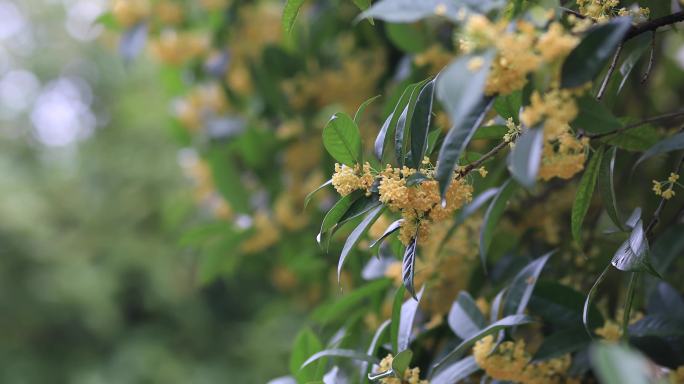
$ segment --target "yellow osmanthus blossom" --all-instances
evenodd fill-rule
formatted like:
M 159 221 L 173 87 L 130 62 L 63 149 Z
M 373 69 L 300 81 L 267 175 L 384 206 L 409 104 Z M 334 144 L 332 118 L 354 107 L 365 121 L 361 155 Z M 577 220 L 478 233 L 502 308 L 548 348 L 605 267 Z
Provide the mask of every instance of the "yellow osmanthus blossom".
M 420 369 L 417 367 L 413 368 L 408 368 L 403 372 L 402 379 L 393 376 L 391 377 L 383 378 L 378 381 L 381 384 L 428 384 L 428 380 L 421 380 L 419 377 L 420 373 Z M 391 369 L 393 358 L 392 354 L 388 354 L 385 358 L 382 359 L 379 365 L 375 371 L 375 373 L 380 373 L 385 372 Z
M 247 253 L 256 253 L 267 249 L 278 242 L 280 238 L 280 232 L 271 219 L 266 213 L 260 212 L 254 215 L 253 222 L 254 234 L 242 242 L 240 246 L 240 251 Z
M 370 165 L 367 161 L 361 168 L 357 165 L 352 168 L 346 165 L 337 163 L 335 165 L 335 172 L 332 177 L 332 183 L 337 192 L 342 196 L 345 196 L 356 190 L 365 190 L 367 195 L 370 195 L 370 189 L 375 179 L 373 173 L 372 175 Z
M 154 9 L 154 13 L 157 19 L 162 23 L 166 25 L 175 25 L 179 24 L 183 21 L 184 17 L 184 10 L 182 6 L 179 2 L 172 1 L 166 0 L 168 1 L 162 1 L 156 4 Z
M 414 64 L 419 67 L 426 67 L 428 74 L 435 75 L 441 71 L 446 65 L 453 60 L 453 53 L 448 51 L 438 44 L 434 44 L 423 51 L 415 55 L 413 59 Z
M 473 354 L 476 362 L 487 374 L 494 379 L 526 384 L 555 384 L 568 383 L 567 371 L 571 363 L 571 356 L 567 354 L 561 357 L 539 362 L 531 362 L 532 356 L 525 350 L 525 342 L 521 340 L 504 342 L 496 346 L 494 337 L 489 335 L 477 342 L 473 348 Z
M 112 14 L 118 24 L 126 28 L 133 26 L 147 17 L 150 13 L 150 4 L 148 0 L 114 0 L 112 7 Z
M 607 22 L 610 18 L 620 16 L 630 16 L 634 18 L 637 23 L 647 19 L 650 14 L 650 8 L 645 8 L 635 7 L 630 9 L 624 8 L 617 8 L 620 4 L 620 0 L 577 0 L 578 9 L 580 14 L 596 22 Z
M 620 325 L 616 322 L 612 320 L 607 320 L 602 327 L 595 329 L 595 333 L 606 341 L 615 342 L 619 341 L 622 336 L 622 329 Z
M 661 182 L 653 179 L 653 185 L 652 189 L 657 196 L 661 196 L 665 199 L 668 200 L 675 196 L 674 185 L 682 185 L 678 183 L 679 175 L 674 173 L 671 173 L 666 181 Z M 663 186 L 665 188 L 663 191 Z
M 680 384 L 684 383 L 684 365 L 680 366 L 671 372 L 668 376 L 668 380 L 670 384 Z
M 150 48 L 154 56 L 164 64 L 176 66 L 182 65 L 208 52 L 210 45 L 210 36 L 205 33 L 198 33 L 166 29 L 155 39 L 150 39 Z
M 559 59 L 566 57 L 570 52 L 579 42 L 579 38 L 567 33 L 564 29 L 561 24 L 557 22 L 552 22 L 547 31 L 539 37 L 535 47 L 540 53 L 543 59 L 547 62 L 553 62 Z

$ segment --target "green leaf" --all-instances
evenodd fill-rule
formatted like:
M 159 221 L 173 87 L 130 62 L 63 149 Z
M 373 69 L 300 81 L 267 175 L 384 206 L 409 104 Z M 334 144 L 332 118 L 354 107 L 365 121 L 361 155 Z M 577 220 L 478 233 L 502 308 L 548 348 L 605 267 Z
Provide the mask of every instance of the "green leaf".
M 368 212 L 381 204 L 379 200 L 379 195 L 375 193 L 369 196 L 365 196 L 363 192 L 359 191 L 362 196 L 358 199 L 354 201 L 350 207 L 340 218 L 338 223 L 335 227 L 333 232 L 348 222 Z
M 350 208 L 355 201 L 359 199 L 362 193 L 359 191 L 355 192 L 343 197 L 337 201 L 333 207 L 327 212 L 322 222 L 320 230 L 316 238 L 319 245 L 322 243 L 323 237 L 327 232 L 335 226 Z
M 317 322 L 324 323 L 339 319 L 349 314 L 349 312 L 357 308 L 361 307 L 375 295 L 381 295 L 391 284 L 390 279 L 376 279 L 338 298 L 333 298 L 331 301 L 321 305 L 312 312 L 311 319 Z
M 433 366 L 433 372 L 440 372 L 442 367 L 450 362 L 460 358 L 471 347 L 479 340 L 487 336 L 498 332 L 504 329 L 516 326 L 532 323 L 533 321 L 531 317 L 524 315 L 514 315 L 505 317 L 498 321 L 491 324 L 466 340 L 464 340 L 455 348 Z
M 508 132 L 508 128 L 504 125 L 490 125 L 488 126 L 483 126 L 477 129 L 474 134 L 472 138 L 474 140 L 480 140 L 487 139 L 485 140 L 498 139 L 502 139 L 504 135 Z
M 651 253 L 655 269 L 664 275 L 673 261 L 684 254 L 684 236 L 681 235 L 684 233 L 684 223 L 678 223 L 672 225 L 668 228 L 655 240 Z
M 375 332 L 367 350 L 366 354 L 370 356 L 375 356 L 377 352 L 379 346 L 387 330 L 391 324 L 391 319 L 387 319 L 377 328 Z M 367 362 L 363 362 L 361 368 L 361 382 L 365 383 L 368 382 L 369 365 Z
M 566 354 L 575 352 L 586 347 L 590 344 L 591 339 L 583 327 L 581 325 L 573 327 L 562 329 L 545 337 L 541 345 L 534 356 L 534 361 L 540 361 L 556 358 Z
M 344 349 L 327 349 L 318 352 L 309 357 L 301 366 L 302 369 L 314 362 L 324 357 L 340 357 L 360 361 L 370 362 L 376 364 L 380 362 L 376 357 L 368 355 L 364 353 L 352 350 Z
M 396 354 L 399 352 L 399 329 L 404 294 L 406 291 L 403 285 L 397 289 L 394 297 L 392 311 L 390 334 L 393 353 Z
M 339 282 L 342 270 L 342 268 L 347 257 L 352 250 L 358 243 L 361 237 L 378 218 L 384 209 L 384 206 L 380 205 L 371 210 L 356 228 L 354 229 L 345 242 L 339 258 L 337 272 L 338 282 Z
M 593 194 L 599 173 L 599 169 L 605 149 L 601 146 L 594 154 L 590 160 L 582 176 L 576 192 L 571 214 L 571 230 L 573 238 L 578 244 L 582 244 L 581 234 L 582 224 L 592 200 Z
M 226 147 L 211 147 L 207 154 L 207 160 L 211 168 L 213 179 L 217 189 L 221 194 L 229 203 L 233 209 L 240 213 L 248 213 L 250 206 L 248 192 L 243 188 L 236 188 L 235 185 L 240 179 L 240 173 L 235 164 L 230 152 Z
M 629 238 L 619 247 L 612 258 L 611 263 L 617 269 L 628 272 L 647 272 L 657 277 L 661 277 L 658 273 L 652 266 L 649 255 L 650 255 L 648 241 L 644 232 L 642 219 L 639 219 L 633 228 Z
M 658 142 L 659 136 L 657 131 L 652 125 L 644 125 L 637 128 L 630 129 L 608 137 L 600 139 L 601 141 L 607 144 L 612 145 L 624 150 L 635 152 L 643 152 Z
M 570 125 L 576 129 L 580 129 L 590 133 L 604 133 L 614 131 L 623 127 L 622 123 L 600 102 L 591 96 L 586 95 L 577 100 L 577 104 L 579 111 L 577 116 Z
M 390 224 L 379 238 L 372 242 L 369 246 L 369 248 L 372 248 L 382 243 L 382 241 L 393 233 L 400 229 L 402 224 L 404 220 L 402 219 L 398 219 Z
M 429 41 L 425 33 L 419 24 L 391 23 L 385 23 L 385 29 L 387 36 L 392 43 L 403 52 L 416 54 L 422 52 L 427 48 Z
M 423 81 L 418 83 L 413 89 L 407 103 L 397 121 L 395 132 L 395 156 L 397 161 L 400 166 L 403 166 L 408 151 L 411 138 L 411 127 L 413 116 L 418 100 L 420 93 L 426 81 Z
M 365 101 L 361 104 L 357 110 L 357 111 L 354 116 L 354 120 L 355 124 L 360 125 L 361 121 L 360 121 L 365 111 L 370 104 L 380 97 L 381 97 L 381 95 L 377 95 L 375 96 L 370 98 Z
M 679 322 L 684 323 L 684 299 L 674 287 L 664 281 L 660 281 L 649 296 L 647 302 L 647 311 L 649 314 L 662 315 L 676 319 Z M 678 232 L 680 239 L 684 240 L 684 237 L 680 236 L 682 232 Z M 682 229 L 680 224 L 680 230 Z
M 681 132 L 658 142 L 646 151 L 642 155 L 636 162 L 632 168 L 636 168 L 639 164 L 648 159 L 652 157 L 657 155 L 674 151 L 684 149 L 684 132 Z
M 635 65 L 650 45 L 651 38 L 650 34 L 644 34 L 632 40 L 636 46 L 629 54 L 622 63 L 615 79 L 620 81 L 617 89 L 616 94 L 620 93 Z
M 490 63 L 494 55 L 491 51 L 483 55 L 484 63 L 480 70 L 473 72 L 468 69 L 468 62 L 474 57 L 470 55 L 461 56 L 441 72 L 437 79 L 436 91 L 438 100 L 442 103 L 444 108 L 449 114 L 454 125 L 446 135 L 438 156 L 438 163 L 435 177 L 439 182 L 440 193 L 443 199 L 448 186 L 451 182 L 458 160 L 472 138 L 473 134 L 481 124 L 492 103 L 491 97 L 485 97 L 483 93 Z
M 480 311 L 472 297 L 466 291 L 461 290 L 457 299 L 452 305 L 447 318 L 449 326 L 459 338 L 466 339 L 472 336 L 485 327 L 486 323 L 484 316 Z
M 647 315 L 629 326 L 629 335 L 632 337 L 663 337 L 684 336 L 684 320 L 661 314 L 655 315 Z
M 406 248 L 403 256 L 402 265 L 402 278 L 404 286 L 411 295 L 415 298 L 414 278 L 415 270 L 415 263 L 417 252 L 417 240 L 415 236 Z
M 359 163 L 361 159 L 361 139 L 358 127 L 350 117 L 343 113 L 336 113 L 329 121 L 322 132 L 323 143 L 326 149 L 331 156 L 340 163 L 352 167 Z
M 407 299 L 401 306 L 400 315 L 398 321 L 397 344 L 397 353 L 405 350 L 409 347 L 415 316 L 424 290 L 424 286 L 418 293 L 415 299 L 411 298 Z
M 648 384 L 654 382 L 654 378 L 651 375 L 651 363 L 643 356 L 639 353 L 624 346 L 619 344 L 595 343 L 590 350 L 590 358 L 593 369 L 599 380 L 603 384 Z
M 512 177 L 522 185 L 528 188 L 533 187 L 536 181 L 541 162 L 542 155 L 544 134 L 542 128 L 533 128 L 526 129 L 517 140 L 508 158 L 508 167 Z
M 582 326 L 583 308 L 585 301 L 585 296 L 573 288 L 554 282 L 540 281 L 534 291 L 528 306 L 532 313 L 541 317 L 545 322 L 562 329 Z M 593 305 L 589 307 L 590 314 L 589 318 L 591 328 L 595 328 L 603 324 L 603 318 L 597 308 Z
M 620 214 L 617 205 L 614 186 L 614 167 L 617 150 L 617 147 L 612 147 L 603 158 L 600 165 L 598 179 L 598 187 L 602 201 L 608 215 L 616 226 L 621 230 L 626 230 L 620 218 Z
M 473 356 L 469 356 L 443 368 L 440 372 L 430 379 L 430 384 L 451 384 L 460 382 L 480 369 Z
M 591 309 L 593 308 L 592 303 L 595 295 L 599 286 L 603 281 L 605 279 L 610 268 L 610 265 L 605 267 L 605 268 L 594 283 L 588 293 L 584 303 L 582 315 L 582 321 L 585 329 L 590 336 L 592 336 L 592 324 L 590 324 L 590 318 L 589 318 L 592 313 Z
M 427 149 L 428 141 L 428 134 L 432 112 L 435 81 L 433 80 L 426 83 L 421 89 L 418 95 L 410 126 L 411 131 L 410 138 L 411 142 L 410 144 L 412 161 L 409 165 L 413 168 L 419 168 Z
M 326 187 L 327 186 L 332 184 L 332 179 L 330 179 L 324 183 L 311 192 L 305 197 L 304 204 L 304 208 L 306 208 L 315 194 Z
M 570 53 L 563 64 L 561 72 L 561 88 L 571 88 L 578 87 L 594 79 L 603 68 L 605 64 L 617 48 L 631 27 L 631 18 L 627 17 L 618 17 L 610 20 L 609 22 L 601 24 L 589 30 L 582 40 Z
M 471 1 L 473 0 L 459 1 L 427 0 L 416 1 L 410 0 L 380 0 L 374 4 L 356 19 L 360 19 L 372 17 L 395 23 L 411 23 L 426 18 L 435 16 L 438 12 L 440 16 L 442 16 L 454 22 L 461 22 L 459 15 L 462 10 L 468 9 L 480 13 L 487 13 L 493 10 L 501 8 L 505 3 L 501 1 Z
M 286 0 L 285 6 L 283 12 L 281 24 L 283 29 L 286 33 L 290 33 L 292 30 L 298 13 L 304 2 L 304 0 Z
M 484 268 L 486 269 L 486 265 L 487 253 L 492 241 L 494 231 L 504 211 L 509 200 L 517 188 L 517 184 L 511 179 L 509 179 L 500 187 L 496 195 L 489 205 L 484 216 L 483 222 L 480 233 L 480 241 L 479 248 L 481 261 Z
M 504 302 L 503 315 L 523 314 L 529 302 L 536 285 L 538 279 L 541 272 L 549 258 L 555 251 L 552 251 L 534 260 L 530 263 L 517 274 L 510 285 Z
M 371 4 L 371 1 L 369 0 L 352 0 L 355 5 L 362 11 L 363 11 L 369 8 Z M 372 18 L 370 21 L 372 25 L 373 23 Z
M 374 152 L 377 158 L 384 164 L 385 154 L 388 145 L 395 137 L 396 126 L 402 112 L 408 103 L 413 91 L 419 84 L 411 84 L 405 88 L 396 105 L 392 113 L 387 118 L 383 124 L 374 144 Z
M 321 350 L 323 346 L 315 334 L 308 328 L 303 328 L 296 337 L 293 345 L 289 363 L 290 373 L 297 378 L 298 382 L 305 382 L 317 379 L 316 374 L 318 367 L 316 366 L 311 366 L 304 368 L 302 368 L 308 357 L 313 355 L 317 352 Z
M 515 124 L 519 124 L 519 112 L 521 108 L 522 104 L 522 91 L 518 90 L 506 95 L 501 95 L 497 96 L 494 102 L 494 109 L 501 117 L 505 119 L 512 118 Z
M 403 374 L 408 367 L 410 363 L 413 356 L 413 351 L 407 349 L 400 352 L 393 358 L 391 366 L 394 373 L 395 377 L 403 379 Z

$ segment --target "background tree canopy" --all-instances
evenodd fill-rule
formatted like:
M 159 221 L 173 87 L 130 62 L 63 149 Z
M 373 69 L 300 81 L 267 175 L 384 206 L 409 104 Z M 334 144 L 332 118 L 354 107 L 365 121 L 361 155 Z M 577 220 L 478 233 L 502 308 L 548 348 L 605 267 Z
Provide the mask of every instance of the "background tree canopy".
M 684 192 L 680 181 L 684 160 L 684 38 L 677 29 L 684 16 L 678 1 L 558 0 L 428 0 L 330 1 L 158 0 L 66 1 L 59 3 L 0 1 L 0 104 L 3 187 L 0 271 L 6 310 L 0 377 L 7 382 L 110 382 L 381 383 L 684 383 L 684 283 L 678 278 L 684 266 Z

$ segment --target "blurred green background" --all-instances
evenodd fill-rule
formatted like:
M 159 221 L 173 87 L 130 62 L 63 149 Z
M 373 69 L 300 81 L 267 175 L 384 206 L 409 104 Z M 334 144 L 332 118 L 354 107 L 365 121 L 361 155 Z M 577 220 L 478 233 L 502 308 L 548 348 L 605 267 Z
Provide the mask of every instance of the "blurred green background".
M 247 270 L 229 280 L 202 287 L 196 279 L 197 254 L 179 244 L 180 235 L 196 220 L 191 188 L 180 171 L 178 149 L 167 126 L 169 101 L 160 89 L 158 70 L 144 60 L 125 66 L 114 49 L 107 49 L 108 37 L 91 24 L 107 5 L 105 0 L 58 1 L 42 0 L 0 1 L 0 218 L 0 383 L 262 383 L 287 371 L 287 353 L 300 316 L 274 292 L 266 277 Z

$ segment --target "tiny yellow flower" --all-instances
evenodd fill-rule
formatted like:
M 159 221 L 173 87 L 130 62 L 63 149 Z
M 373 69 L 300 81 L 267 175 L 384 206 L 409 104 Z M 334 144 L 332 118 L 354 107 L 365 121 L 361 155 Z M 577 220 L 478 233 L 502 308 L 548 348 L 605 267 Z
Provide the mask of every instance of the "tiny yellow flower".
M 674 173 L 670 173 L 669 178 L 668 176 L 668 181 L 673 184 L 677 182 L 679 178 L 679 175 Z
M 669 188 L 662 192 L 662 197 L 667 200 L 668 200 L 675 196 L 675 193 L 671 185 Z
M 479 173 L 483 178 L 487 176 L 488 172 L 484 166 L 481 166 L 478 170 Z

